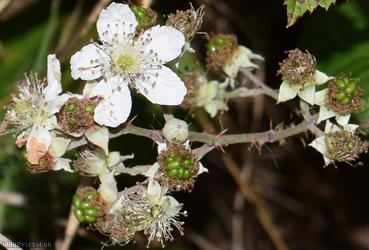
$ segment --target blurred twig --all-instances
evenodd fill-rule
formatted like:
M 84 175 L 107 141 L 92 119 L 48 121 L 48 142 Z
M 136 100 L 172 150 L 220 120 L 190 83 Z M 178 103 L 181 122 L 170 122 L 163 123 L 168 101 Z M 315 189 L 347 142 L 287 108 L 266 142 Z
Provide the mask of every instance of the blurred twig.
M 190 231 L 185 234 L 187 238 L 195 244 L 201 249 L 206 250 L 221 250 L 221 249 L 214 245 L 206 239 L 197 233 L 193 231 Z
M 99 0 L 95 6 L 90 14 L 80 27 L 75 36 L 73 36 L 69 43 L 64 48 L 59 51 L 58 52 L 58 57 L 63 61 L 67 57 L 70 52 L 77 44 L 82 37 L 87 34 L 87 33 L 90 29 L 97 19 L 102 9 L 106 6 L 112 1 L 110 0 Z
M 241 173 L 237 165 L 229 154 L 223 154 L 222 158 L 227 168 L 236 182 L 240 188 L 244 196 L 247 201 L 255 206 L 257 215 L 259 219 L 261 224 L 274 244 L 277 250 L 286 250 L 289 249 L 281 237 L 278 231 L 272 221 L 268 207 L 264 200 L 257 194 L 247 182 L 241 179 Z

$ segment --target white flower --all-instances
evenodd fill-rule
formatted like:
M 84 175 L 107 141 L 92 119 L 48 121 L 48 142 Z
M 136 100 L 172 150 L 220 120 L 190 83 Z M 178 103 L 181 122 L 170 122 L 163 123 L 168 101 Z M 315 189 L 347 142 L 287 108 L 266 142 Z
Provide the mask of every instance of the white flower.
M 350 133 L 350 134 L 354 134 L 356 130 L 359 126 L 355 124 L 348 124 L 342 128 L 338 127 L 338 126 L 333 124 L 328 120 L 327 119 L 325 128 L 324 135 L 317 138 L 312 142 L 308 145 L 313 147 L 319 151 L 323 156 L 325 164 L 325 166 L 329 165 L 329 164 L 334 162 L 334 159 L 330 159 L 328 154 L 327 143 L 327 135 L 331 133 L 343 131 L 346 131 Z
M 346 115 L 341 115 L 332 110 L 326 106 L 326 102 L 327 98 L 328 88 L 323 90 L 322 90 L 315 93 L 315 104 L 319 105 L 320 107 L 319 112 L 319 116 L 317 121 L 317 125 L 318 124 L 323 121 L 332 117 L 335 117 L 337 123 L 343 126 L 347 125 L 349 121 L 350 117 L 350 114 Z
M 48 63 L 47 76 L 47 83 L 46 87 L 34 74 L 26 78 L 26 84 L 19 86 L 19 95 L 12 98 L 12 105 L 8 108 L 6 118 L 9 123 L 15 127 L 13 131 L 18 132 L 27 130 L 18 136 L 17 145 L 21 146 L 26 145 L 28 161 L 32 164 L 37 164 L 40 158 L 44 156 L 50 147 L 52 140 L 51 130 L 57 126 L 56 116 L 55 115 L 58 111 L 65 96 L 59 96 L 62 90 L 60 81 L 61 79 L 60 64 L 54 55 L 48 55 L 47 59 Z
M 252 52 L 251 50 L 243 46 L 238 46 L 237 50 L 234 53 L 232 57 L 223 67 L 224 72 L 232 79 L 234 79 L 237 75 L 240 68 L 241 67 L 252 69 L 258 68 L 258 65 L 252 62 L 253 59 L 263 60 L 265 59 L 261 56 Z
M 119 200 L 120 204 L 120 208 L 113 213 L 121 213 L 128 225 L 135 227 L 135 231 L 143 231 L 147 236 L 148 242 L 147 247 L 149 247 L 151 241 L 155 239 L 161 242 L 161 243 L 164 248 L 164 241 L 168 240 L 173 241 L 172 231 L 176 228 L 183 236 L 183 229 L 182 227 L 183 223 L 178 218 L 181 214 L 187 216 L 187 211 L 181 212 L 182 206 L 174 197 L 167 195 L 167 188 L 160 186 L 159 183 L 150 179 L 147 190 L 141 190 L 136 193 L 127 194 L 123 194 Z
M 303 85 L 291 84 L 286 81 L 283 81 L 280 87 L 279 92 L 278 99 L 278 103 L 283 102 L 290 100 L 294 98 L 298 95 L 301 99 L 312 105 L 316 104 L 315 103 L 315 95 L 316 85 L 321 85 L 333 78 L 328 76 L 322 72 L 316 70 L 314 78 L 309 82 L 308 82 Z
M 222 83 L 214 80 L 207 83 L 205 77 L 201 82 L 195 96 L 194 101 L 197 107 L 202 107 L 209 113 L 212 118 L 216 116 L 219 111 L 225 111 L 229 109 L 224 98 L 218 96 L 225 92 L 225 88 L 229 85 L 229 81 L 227 80 Z
M 72 56 L 71 63 L 72 76 L 74 79 L 93 80 L 99 81 L 90 92 L 90 96 L 100 96 L 104 98 L 96 108 L 94 118 L 98 124 L 116 127 L 128 119 L 131 108 L 131 98 L 128 85 L 136 89 L 153 103 L 164 105 L 177 105 L 181 103 L 187 91 L 183 83 L 175 73 L 163 64 L 172 60 L 180 55 L 184 42 L 184 36 L 180 31 L 168 26 L 155 26 L 147 30 L 136 39 L 136 33 L 137 21 L 134 14 L 126 4 L 112 3 L 102 11 L 97 22 L 97 28 L 102 44 L 91 43 Z

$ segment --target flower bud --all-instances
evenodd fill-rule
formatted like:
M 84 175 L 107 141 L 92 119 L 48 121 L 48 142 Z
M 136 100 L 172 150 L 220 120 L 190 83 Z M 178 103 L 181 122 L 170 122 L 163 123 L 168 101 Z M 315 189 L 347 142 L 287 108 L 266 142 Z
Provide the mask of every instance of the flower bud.
M 187 140 L 189 132 L 187 123 L 185 121 L 175 118 L 170 118 L 165 124 L 165 125 L 162 130 L 164 137 L 170 142 L 174 140 L 176 140 L 180 142 L 183 142 Z

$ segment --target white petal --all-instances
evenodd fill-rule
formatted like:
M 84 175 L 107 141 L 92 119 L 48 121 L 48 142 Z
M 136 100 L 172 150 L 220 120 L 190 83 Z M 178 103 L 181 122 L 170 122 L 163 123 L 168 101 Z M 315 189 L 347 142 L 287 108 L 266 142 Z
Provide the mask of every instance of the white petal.
M 47 60 L 47 86 L 43 89 L 43 93 L 46 101 L 50 101 L 55 99 L 62 91 L 61 80 L 61 74 L 60 63 L 58 59 L 56 58 L 55 54 L 51 55 L 48 55 Z
M 44 156 L 48 150 L 50 146 L 52 141 L 52 137 L 49 131 L 43 127 L 41 126 L 36 126 L 38 127 L 33 127 L 28 138 L 26 147 L 27 151 L 28 161 L 32 164 L 38 164 L 40 158 Z
M 340 115 L 337 115 L 336 118 L 337 123 L 342 126 L 346 126 L 348 123 L 350 119 L 350 114 L 344 116 Z
M 299 97 L 303 100 L 312 105 L 314 105 L 315 91 L 315 85 L 312 85 L 300 90 L 298 93 Z
M 159 142 L 155 142 L 159 145 L 157 146 L 158 154 L 159 154 L 167 148 L 167 144 L 165 143 Z
M 324 89 L 320 91 L 315 92 L 315 98 L 314 103 L 317 105 L 322 106 L 320 105 L 325 105 L 326 101 L 326 97 L 328 92 L 328 88 Z
M 85 132 L 85 135 L 88 141 L 104 150 L 105 154 L 108 155 L 109 153 L 108 145 L 109 143 L 109 132 L 108 128 L 104 127 L 95 127 L 91 129 L 90 129 Z
M 139 80 L 136 82 L 138 90 L 148 99 L 154 104 L 167 105 L 178 105 L 182 103 L 184 97 L 187 93 L 187 89 L 181 79 L 170 69 L 162 65 L 162 68 L 158 70 L 154 70 L 146 71 L 146 73 L 151 78 L 143 80 Z
M 287 101 L 292 99 L 296 97 L 297 95 L 298 90 L 297 87 L 284 81 L 283 81 L 281 85 L 280 85 L 278 97 L 278 103 Z
M 71 142 L 71 139 L 62 137 L 61 136 L 57 136 L 53 138 L 49 151 L 49 152 L 53 157 L 57 158 L 63 156 L 65 152 L 66 152 L 68 147 Z
M 56 158 L 53 163 L 52 169 L 55 171 L 63 170 L 69 172 L 73 172 L 73 171 L 70 166 L 70 161 L 69 159 L 61 158 Z
M 56 98 L 48 103 L 49 114 L 54 114 L 58 112 L 59 112 L 60 108 L 66 103 L 69 98 L 74 97 L 80 98 L 82 96 L 75 94 L 73 94 L 65 93 L 61 95 L 56 97 Z
M 263 59 L 262 57 L 256 54 L 252 53 L 252 51 L 247 48 L 243 46 L 239 46 L 237 50 L 232 57 L 230 61 L 226 63 L 223 67 L 224 72 L 229 76 L 229 77 L 234 78 L 236 77 L 240 67 L 251 68 L 258 68 L 258 65 L 252 62 L 251 59 Z
M 318 124 L 323 121 L 332 117 L 335 117 L 336 115 L 337 114 L 333 111 L 329 109 L 325 106 L 320 106 L 318 120 L 317 119 L 317 124 Z
M 82 95 L 86 97 L 90 97 L 93 91 L 93 90 L 96 86 L 98 82 L 87 82 L 84 87 L 83 92 L 83 94 Z
M 116 40 L 124 39 L 127 35 L 135 33 L 137 25 L 136 17 L 127 4 L 116 3 L 112 2 L 106 9 L 102 10 L 99 17 L 97 21 L 97 29 L 99 36 L 101 40 L 108 43 L 112 43 Z
M 105 171 L 99 175 L 99 179 L 101 183 L 98 190 L 101 195 L 102 198 L 110 204 L 115 201 L 116 201 L 118 197 L 118 193 L 117 184 L 113 174 L 106 169 L 106 171 Z
M 80 78 L 83 80 L 92 80 L 97 79 L 102 76 L 100 61 L 109 61 L 110 57 L 101 49 L 94 43 L 90 43 L 82 48 L 81 50 L 77 52 L 72 56 L 70 61 L 71 65 L 71 73 L 74 80 Z
M 199 175 L 206 172 L 207 174 L 209 172 L 207 168 L 206 169 L 200 161 L 199 163 L 199 170 L 197 175 Z
M 315 148 L 317 150 L 322 154 L 325 156 L 327 153 L 326 143 L 325 136 L 321 136 L 317 138 L 314 141 L 309 144 L 309 146 L 311 146 Z
M 157 162 L 153 164 L 145 174 L 144 172 L 144 176 L 151 178 L 154 178 L 156 174 L 160 167 L 159 163 Z
M 154 179 L 150 179 L 147 189 L 147 192 L 148 196 L 154 200 L 158 200 L 161 196 L 162 192 L 162 189 L 159 183 L 155 181 L 152 180 Z
M 330 80 L 334 78 L 335 77 L 330 77 L 328 76 L 324 73 L 320 71 L 316 70 L 315 73 L 315 80 L 317 85 L 320 85 L 325 83 Z
M 112 127 L 116 127 L 125 122 L 127 119 L 130 113 L 132 102 L 130 92 L 127 83 L 123 82 L 118 76 L 115 76 L 106 81 L 104 80 L 100 81 L 95 87 L 90 96 L 100 96 L 104 98 L 97 106 L 95 109 L 94 119 L 98 124 L 107 126 Z
M 120 152 L 114 151 L 116 152 L 110 152 L 107 158 L 107 161 L 108 167 L 113 167 L 117 165 L 121 162 L 121 157 Z M 134 157 L 131 157 L 127 159 L 131 159 Z
M 354 133 L 359 126 L 360 125 L 354 124 L 347 124 L 344 128 L 345 130 L 350 132 Z
M 333 161 L 329 159 L 329 158 L 324 155 L 323 154 L 324 163 L 325 161 L 325 166 L 328 166 L 332 161 L 333 163 Z
M 50 117 L 43 123 L 43 127 L 47 130 L 51 130 L 58 127 L 57 120 L 56 116 L 55 115 Z
M 151 50 L 158 55 L 158 59 L 164 62 L 168 62 L 174 59 L 180 55 L 185 42 L 185 39 L 183 34 L 175 28 L 167 26 L 161 26 L 157 25 L 145 31 L 142 35 L 138 40 L 137 43 L 145 43 L 144 51 L 149 54 Z
M 327 119 L 324 132 L 327 133 L 336 132 L 338 132 L 342 129 L 336 125 L 332 123 L 328 120 Z

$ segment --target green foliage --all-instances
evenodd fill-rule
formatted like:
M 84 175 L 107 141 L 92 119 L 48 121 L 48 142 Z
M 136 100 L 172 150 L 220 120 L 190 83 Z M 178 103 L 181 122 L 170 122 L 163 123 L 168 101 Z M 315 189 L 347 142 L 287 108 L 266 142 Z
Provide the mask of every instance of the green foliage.
M 291 26 L 296 22 L 298 18 L 304 15 L 307 11 L 312 12 L 319 6 L 323 7 L 327 10 L 331 5 L 335 3 L 335 0 L 285 0 L 284 3 L 287 7 L 287 18 L 288 23 L 287 27 Z

